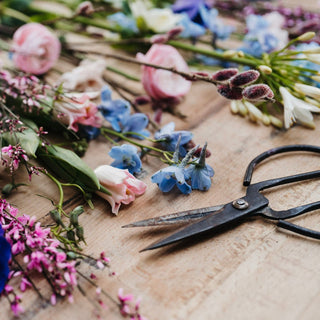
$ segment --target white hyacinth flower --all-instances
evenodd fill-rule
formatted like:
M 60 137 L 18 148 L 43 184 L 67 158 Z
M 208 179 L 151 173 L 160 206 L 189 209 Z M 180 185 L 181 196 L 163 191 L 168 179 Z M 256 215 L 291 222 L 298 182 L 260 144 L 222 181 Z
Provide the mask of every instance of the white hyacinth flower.
M 284 87 L 280 87 L 280 93 L 282 97 L 283 101 L 284 109 L 284 124 L 286 129 L 290 128 L 294 122 L 298 121 L 302 124 L 311 128 L 315 128 L 314 127 L 313 117 L 311 112 L 320 112 L 320 108 L 295 97 Z
M 299 83 L 296 83 L 295 86 L 294 86 L 297 91 L 307 96 L 311 97 L 315 99 L 320 99 L 320 89 L 316 87 Z

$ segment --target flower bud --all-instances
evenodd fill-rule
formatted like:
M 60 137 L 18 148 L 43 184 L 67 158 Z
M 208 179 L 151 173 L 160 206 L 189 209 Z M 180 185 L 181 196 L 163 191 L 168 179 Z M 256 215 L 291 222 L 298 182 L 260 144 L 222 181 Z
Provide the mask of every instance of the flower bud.
M 168 40 L 168 35 L 166 34 L 157 34 L 155 35 L 150 38 L 150 42 L 153 44 L 162 44 L 166 43 L 169 39 Z
M 307 32 L 301 35 L 297 38 L 297 41 L 308 41 L 315 37 L 315 32 L 310 32 L 312 31 L 308 32 Z
M 78 257 L 80 256 L 78 255 L 74 252 L 72 251 L 70 251 L 66 253 L 68 261 L 69 260 L 74 260 Z
M 267 126 L 269 126 L 271 123 L 270 117 L 266 114 L 263 114 L 262 121 L 263 124 Z
M 268 75 L 272 73 L 272 69 L 268 66 L 264 65 L 260 65 L 258 68 L 260 72 Z
M 167 32 L 168 38 L 168 40 L 170 40 L 178 36 L 184 29 L 182 26 L 177 26 L 173 28 Z
M 269 119 L 270 119 L 272 125 L 276 127 L 281 129 L 283 126 L 283 124 L 281 120 L 271 115 L 269 115 Z
M 224 51 L 222 55 L 223 55 L 224 58 L 231 58 L 237 56 L 238 52 L 234 50 L 227 50 L 225 51 Z
M 239 111 L 239 109 L 236 101 L 232 100 L 230 106 L 231 112 L 235 114 L 237 114 Z
M 76 241 L 75 238 L 75 232 L 73 230 L 69 230 L 68 232 L 67 230 L 67 239 L 74 242 Z
M 272 91 L 268 85 L 262 84 L 256 84 L 258 85 L 253 85 L 246 87 L 243 91 L 243 97 L 248 100 L 254 101 L 265 100 L 269 100 L 273 99 L 274 95 Z
M 226 69 L 220 70 L 214 73 L 211 78 L 212 78 L 213 81 L 220 82 L 224 82 L 228 80 L 237 74 L 238 74 L 238 69 L 234 68 L 230 68 Z
M 145 95 L 141 96 L 139 96 L 134 99 L 134 103 L 138 105 L 143 105 L 151 102 L 151 100 L 149 96 Z
M 10 184 L 7 184 L 3 187 L 1 193 L 2 191 L 2 194 L 6 196 L 10 195 L 10 194 L 12 191 L 14 187 L 14 185 L 9 183 Z
M 59 211 L 57 210 L 51 210 L 50 212 L 50 216 L 54 222 L 55 222 L 59 225 L 64 226 L 64 225 L 61 219 L 61 215 Z
M 227 85 L 218 85 L 217 88 L 218 93 L 224 97 L 228 99 L 235 100 L 241 100 L 243 97 L 242 93 L 242 89 L 238 87 L 231 87 Z
M 230 85 L 234 87 L 242 87 L 250 84 L 253 83 L 259 78 L 260 74 L 257 70 L 249 70 L 240 73 L 236 75 L 230 79 Z
M 84 231 L 83 227 L 79 226 L 77 226 L 76 229 L 76 234 L 80 241 L 84 241 L 85 243 L 84 235 Z
M 76 10 L 76 14 L 78 15 L 85 16 L 90 16 L 93 12 L 94 14 L 94 9 L 92 3 L 89 1 L 85 1 L 81 3 L 80 3 Z

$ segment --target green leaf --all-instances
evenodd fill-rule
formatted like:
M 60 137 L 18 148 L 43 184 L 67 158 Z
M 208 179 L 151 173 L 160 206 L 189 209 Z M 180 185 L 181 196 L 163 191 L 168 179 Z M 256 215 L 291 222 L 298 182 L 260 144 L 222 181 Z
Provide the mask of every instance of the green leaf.
M 3 138 L 7 143 L 8 144 L 15 145 L 19 143 L 21 146 L 26 152 L 28 156 L 36 157 L 36 154 L 35 154 L 40 142 L 40 139 L 36 132 L 38 128 L 35 123 L 30 120 L 24 119 L 19 119 L 23 122 L 23 126 L 27 127 L 27 129 L 21 132 L 16 132 L 15 134 L 11 134 L 8 132 L 3 133 Z
M 73 152 L 67 149 L 53 145 L 46 147 L 47 151 L 42 147 L 37 150 L 37 155 L 40 160 L 44 163 L 45 167 L 52 171 L 56 175 L 60 178 L 69 183 L 77 184 L 87 191 L 90 192 L 96 191 L 100 189 L 100 184 L 98 179 L 92 169 L 86 164 Z

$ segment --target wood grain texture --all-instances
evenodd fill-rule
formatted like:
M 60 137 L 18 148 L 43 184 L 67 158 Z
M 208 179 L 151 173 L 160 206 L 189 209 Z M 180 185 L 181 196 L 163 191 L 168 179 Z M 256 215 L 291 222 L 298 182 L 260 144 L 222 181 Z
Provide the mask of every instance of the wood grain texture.
M 94 196 L 95 209 L 81 216 L 81 222 L 85 227 L 87 245 L 83 252 L 97 256 L 103 250 L 111 259 L 111 267 L 117 274 L 110 277 L 108 271 L 96 271 L 99 285 L 115 298 L 119 287 L 142 298 L 142 313 L 149 319 L 172 319 L 176 320 L 207 319 L 249 320 L 276 319 L 283 320 L 318 319 L 320 298 L 319 242 L 278 230 L 273 223 L 259 219 L 252 219 L 234 228 L 213 236 L 202 236 L 195 240 L 150 252 L 139 253 L 140 249 L 172 231 L 172 228 L 147 230 L 135 229 L 122 229 L 121 226 L 137 220 L 178 211 L 224 203 L 243 195 L 245 191 L 241 184 L 246 166 L 256 155 L 270 148 L 290 144 L 310 144 L 319 145 L 320 127 L 320 116 L 315 116 L 316 130 L 310 130 L 297 126 L 288 131 L 263 126 L 230 114 L 228 101 L 217 95 L 215 87 L 205 83 L 194 83 L 191 91 L 183 102 L 178 106 L 178 110 L 186 116 L 186 120 L 180 120 L 169 114 L 164 114 L 163 123 L 175 120 L 177 129 L 191 130 L 194 134 L 194 141 L 202 145 L 206 140 L 213 155 L 207 161 L 215 170 L 212 188 L 207 192 L 194 192 L 190 195 L 181 195 L 174 191 L 167 194 L 161 193 L 156 186 L 150 182 L 150 176 L 162 166 L 161 162 L 147 157 L 143 164 L 145 171 L 142 180 L 149 185 L 146 194 L 130 205 L 122 207 L 117 217 L 112 215 L 109 204 Z M 66 301 L 58 302 L 57 306 L 44 305 L 33 292 L 26 293 L 23 305 L 27 311 L 20 319 L 46 320 L 53 319 L 57 320 L 72 319 L 84 320 L 96 318 L 95 289 L 84 281 L 79 281 L 86 294 L 85 298 L 79 291 L 75 295 L 75 303 L 70 304 Z M 37 217 L 44 223 L 49 222 L 47 214 L 52 207 L 50 202 L 38 194 L 58 200 L 55 187 L 45 176 L 34 177 L 31 185 L 10 196 L 8 200 L 23 212 Z M 319 169 L 320 156 L 296 153 L 289 155 L 278 156 L 258 166 L 253 177 L 255 181 Z M 289 188 L 280 187 L 265 193 L 270 199 L 274 209 L 287 208 L 319 200 L 320 179 L 307 183 L 298 183 Z M 111 163 L 107 153 L 111 146 L 103 139 L 99 138 L 91 143 L 83 161 L 93 168 L 102 164 Z M 299 224 L 320 230 L 319 211 L 297 219 Z M 109 308 L 102 312 L 102 319 L 122 319 L 115 305 L 104 299 Z M 7 300 L 1 299 L 1 319 L 15 319 L 8 310 Z M 90 276 L 91 270 L 86 263 L 82 263 L 81 272 Z M 43 280 L 39 285 L 44 296 L 50 294 Z M 4 171 L 0 171 L 1 185 L 9 181 Z M 59 66 L 64 70 L 70 70 L 71 66 L 64 62 Z M 125 67 L 133 73 L 139 69 L 129 65 Z M 140 85 L 132 84 L 133 89 L 143 91 Z M 53 72 L 49 75 L 52 81 L 58 76 Z M 66 198 L 71 197 L 75 191 L 67 191 Z M 152 116 L 152 111 L 147 107 L 142 109 Z M 293 6 L 300 1 L 285 1 Z M 315 7 L 314 2 L 310 1 L 304 5 Z M 26 180 L 26 176 L 20 175 L 18 181 Z

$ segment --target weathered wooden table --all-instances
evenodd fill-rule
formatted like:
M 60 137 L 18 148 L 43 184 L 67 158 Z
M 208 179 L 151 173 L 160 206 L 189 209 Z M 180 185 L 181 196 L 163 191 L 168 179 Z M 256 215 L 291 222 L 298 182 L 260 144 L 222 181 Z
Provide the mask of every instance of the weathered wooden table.
M 108 271 L 95 271 L 98 277 L 97 283 L 112 296 L 116 296 L 119 287 L 142 298 L 141 311 L 148 319 L 291 319 L 317 319 L 319 315 L 320 293 L 320 266 L 319 242 L 277 229 L 274 224 L 261 219 L 253 219 L 237 227 L 213 237 L 202 237 L 202 241 L 190 242 L 186 245 L 177 245 L 154 251 L 139 253 L 141 249 L 173 229 L 156 230 L 122 229 L 122 225 L 138 220 L 172 212 L 224 203 L 243 195 L 242 180 L 246 166 L 253 157 L 270 148 L 290 144 L 310 144 L 319 145 L 320 127 L 320 117 L 315 118 L 316 130 L 310 130 L 297 126 L 287 131 L 264 126 L 231 114 L 228 102 L 217 94 L 214 86 L 204 83 L 194 83 L 191 91 L 177 109 L 187 116 L 185 122 L 165 113 L 163 120 L 164 124 L 172 120 L 176 121 L 176 129 L 187 129 L 193 132 L 196 143 L 203 144 L 206 140 L 213 155 L 206 160 L 215 170 L 212 188 L 207 192 L 193 192 L 188 196 L 172 192 L 163 195 L 149 177 L 163 164 L 153 159 L 148 159 L 142 164 L 146 172 L 142 180 L 149 185 L 146 193 L 130 205 L 122 207 L 117 217 L 112 215 L 108 204 L 98 197 L 94 198 L 95 209 L 80 217 L 85 228 L 87 245 L 84 249 L 87 254 L 97 255 L 103 250 L 111 260 L 111 269 L 117 273 L 111 277 Z M 80 281 L 87 297 L 77 291 L 73 305 L 63 300 L 56 306 L 44 305 L 32 291 L 24 296 L 25 314 L 20 318 L 37 320 L 54 319 L 94 319 L 96 307 L 94 301 L 95 289 L 84 281 Z M 34 177 L 31 185 L 10 196 L 9 201 L 25 213 L 36 216 L 44 222 L 48 221 L 47 213 L 52 209 L 51 202 L 35 194 L 57 199 L 56 187 L 45 176 Z M 259 166 L 253 176 L 255 181 L 319 169 L 320 156 L 297 153 L 278 157 Z M 289 188 L 281 187 L 266 193 L 274 209 L 287 208 L 319 200 L 320 180 L 295 184 Z M 103 138 L 91 142 L 83 161 L 93 168 L 111 161 L 107 154 L 110 146 Z M 318 211 L 298 218 L 301 225 L 320 230 Z M 103 319 L 122 319 L 116 305 L 104 298 L 109 308 L 101 313 Z M 1 302 L 1 319 L 14 319 L 4 298 Z M 48 294 L 47 284 L 43 281 L 39 285 L 43 294 Z M 1 185 L 9 180 L 4 172 L 0 171 Z M 90 276 L 91 269 L 83 263 L 82 271 Z M 67 64 L 61 63 L 60 68 L 71 69 Z M 130 70 L 138 72 L 132 65 L 127 65 Z M 151 110 L 145 107 L 144 112 L 151 114 Z M 140 85 L 135 85 L 137 90 L 143 91 Z M 54 78 L 54 71 L 48 76 Z M 27 179 L 21 175 L 20 180 Z

